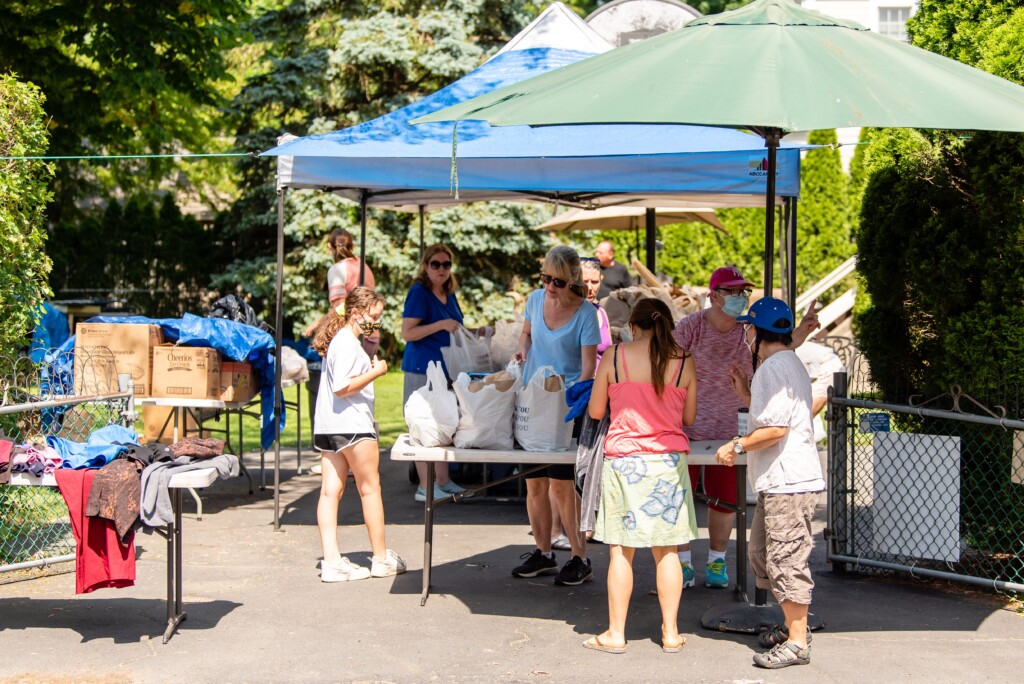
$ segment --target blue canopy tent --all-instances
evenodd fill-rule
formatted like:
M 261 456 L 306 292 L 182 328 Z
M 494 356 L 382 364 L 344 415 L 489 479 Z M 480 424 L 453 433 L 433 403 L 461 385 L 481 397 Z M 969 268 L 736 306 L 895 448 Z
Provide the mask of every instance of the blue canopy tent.
M 287 136 L 261 155 L 278 157 L 278 262 L 277 331 L 282 328 L 283 202 L 285 188 L 320 189 L 360 203 L 362 222 L 360 259 L 364 253 L 367 206 L 420 213 L 421 236 L 424 210 L 468 202 L 502 200 L 540 201 L 586 207 L 629 204 L 649 207 L 647 249 L 649 265 L 654 254 L 654 206 L 703 207 L 765 206 L 767 157 L 762 138 L 733 129 L 691 126 L 623 125 L 543 127 L 492 127 L 482 122 L 460 122 L 454 136 L 452 123 L 409 125 L 410 120 L 612 48 L 563 4 L 553 3 L 492 59 L 456 82 L 397 111 L 342 130 L 299 138 Z M 776 191 L 780 199 L 799 196 L 800 147 L 788 146 L 779 149 Z M 275 464 L 275 493 L 279 475 Z

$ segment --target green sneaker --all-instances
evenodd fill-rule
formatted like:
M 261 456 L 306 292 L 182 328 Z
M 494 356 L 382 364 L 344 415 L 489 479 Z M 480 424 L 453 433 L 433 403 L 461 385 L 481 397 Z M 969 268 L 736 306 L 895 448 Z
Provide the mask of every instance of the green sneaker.
M 729 585 L 729 578 L 727 572 L 725 560 L 721 560 L 707 563 L 705 582 L 707 588 L 727 588 Z
M 690 588 L 695 586 L 695 571 L 690 562 L 681 562 L 683 581 L 682 588 Z

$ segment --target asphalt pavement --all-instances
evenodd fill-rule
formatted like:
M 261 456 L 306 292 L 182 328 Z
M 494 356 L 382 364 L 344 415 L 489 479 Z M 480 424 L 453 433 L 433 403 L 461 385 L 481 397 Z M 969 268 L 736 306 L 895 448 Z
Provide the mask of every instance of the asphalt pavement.
M 135 587 L 74 596 L 74 575 L 67 573 L 20 581 L 0 575 L 0 682 L 602 682 L 939 682 L 1018 681 L 1024 666 L 1024 617 L 993 592 L 888 575 L 834 573 L 826 562 L 819 519 L 812 565 L 816 585 L 812 610 L 827 626 L 815 634 L 810 665 L 770 672 L 753 667 L 751 657 L 760 650 L 753 636 L 703 629 L 700 618 L 707 610 L 735 602 L 733 591 L 702 587 L 706 540 L 694 544 L 698 586 L 683 593 L 679 628 L 689 641 L 679 654 L 665 654 L 660 650 L 660 619 L 650 554 L 638 552 L 625 655 L 613 655 L 583 649 L 581 643 L 607 625 L 607 547 L 589 544 L 596 580 L 577 587 L 554 587 L 551 577 L 515 580 L 509 572 L 532 547 L 524 504 L 478 500 L 443 506 L 436 511 L 432 594 L 424 607 L 419 604 L 423 562 L 423 508 L 414 499 L 406 464 L 382 459 L 388 545 L 407 559 L 409 572 L 397 577 L 331 584 L 319 582 L 319 543 L 314 517 L 320 476 L 295 473 L 295 452 L 283 452 L 281 531 L 272 529 L 273 498 L 270 489 L 249 495 L 243 479 L 219 482 L 203 492 L 204 517 L 197 521 L 194 505 L 186 496 L 184 530 L 184 599 L 188 617 L 168 644 L 160 643 L 166 617 L 166 542 L 154 534 L 137 538 L 138 576 Z M 368 565 L 369 548 L 354 486 L 342 501 L 340 539 L 344 555 Z M 259 480 L 259 458 L 250 454 L 245 461 Z M 734 550 L 730 548 L 729 571 L 735 576 Z M 704 525 L 705 509 L 698 507 L 698 521 Z

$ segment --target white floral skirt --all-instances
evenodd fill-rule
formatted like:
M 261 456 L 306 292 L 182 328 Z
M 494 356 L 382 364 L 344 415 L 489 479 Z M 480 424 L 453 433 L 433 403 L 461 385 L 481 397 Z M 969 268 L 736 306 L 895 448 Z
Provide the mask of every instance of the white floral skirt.
M 602 470 L 602 485 L 600 506 L 596 518 L 594 537 L 606 543 L 636 548 L 646 548 L 687 544 L 698 535 L 693 502 L 693 495 L 688 473 L 686 454 L 666 453 L 662 454 L 639 454 L 604 460 Z

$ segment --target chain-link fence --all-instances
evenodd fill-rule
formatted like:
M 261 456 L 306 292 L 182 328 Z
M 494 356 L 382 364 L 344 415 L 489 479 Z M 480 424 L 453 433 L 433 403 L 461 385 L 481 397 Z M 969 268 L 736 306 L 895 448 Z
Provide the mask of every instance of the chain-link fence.
M 49 435 L 77 442 L 85 442 L 93 431 L 111 424 L 131 425 L 131 393 L 119 391 L 113 355 L 107 350 L 98 350 L 73 360 L 71 354 L 47 353 L 39 363 L 27 357 L 0 358 L 0 432 L 17 444 L 44 442 Z M 74 544 L 66 507 L 58 491 L 48 487 L 0 485 L 0 572 L 44 567 L 53 563 L 73 559 Z M 72 361 L 79 379 L 89 378 L 88 395 L 75 393 L 72 384 Z
M 834 396 L 829 411 L 829 560 L 843 569 L 878 569 L 910 572 L 914 575 L 956 580 L 1015 592 L 1024 592 L 1024 421 L 1003 417 L 999 409 L 991 410 L 955 389 L 944 398 L 951 409 L 938 408 L 942 402 L 931 401 L 919 406 L 884 404 L 857 397 L 847 389 L 848 377 L 837 373 Z

